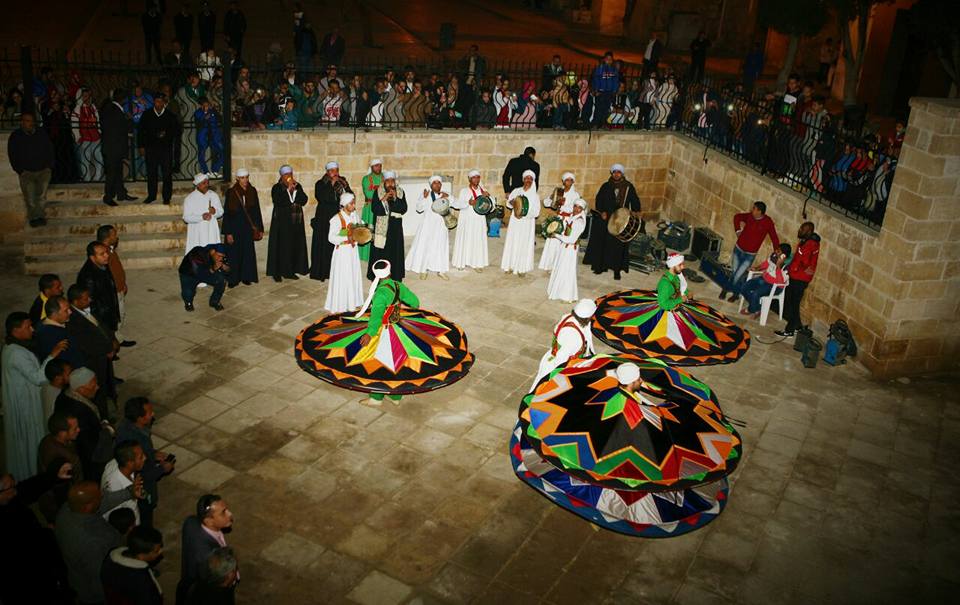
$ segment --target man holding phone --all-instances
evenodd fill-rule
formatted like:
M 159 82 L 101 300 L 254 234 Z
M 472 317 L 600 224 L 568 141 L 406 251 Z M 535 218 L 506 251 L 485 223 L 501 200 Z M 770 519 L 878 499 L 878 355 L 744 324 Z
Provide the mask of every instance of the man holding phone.
M 153 513 L 158 503 L 158 480 L 174 471 L 175 457 L 169 453 L 154 449 L 151 431 L 155 418 L 153 404 L 145 397 L 136 397 L 128 400 L 124 407 L 124 417 L 117 429 L 117 442 L 132 441 L 137 443 L 144 452 L 145 460 L 139 475 L 142 479 L 145 497 L 137 501 L 141 525 L 152 527 Z

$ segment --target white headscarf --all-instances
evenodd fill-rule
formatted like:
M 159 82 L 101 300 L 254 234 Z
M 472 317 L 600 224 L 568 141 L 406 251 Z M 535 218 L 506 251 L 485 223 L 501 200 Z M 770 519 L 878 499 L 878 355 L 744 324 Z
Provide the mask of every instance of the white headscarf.
M 388 170 L 383 172 L 383 178 L 384 180 L 389 179 L 396 179 L 397 177 L 397 173 L 392 170 Z
M 235 176 L 238 178 L 245 177 L 249 177 L 249 171 L 243 168 L 241 168 L 236 171 Z
M 440 182 L 442 185 L 442 179 L 439 175 L 434 175 L 429 178 L 428 183 L 432 184 L 434 182 Z
M 536 180 L 536 175 L 533 170 L 527 169 L 522 174 L 522 178 L 527 178 L 525 177 L 529 176 L 534 179 L 534 183 Z
M 286 164 L 280 167 L 279 172 L 280 176 L 293 173 L 293 169 L 290 165 Z
M 610 171 L 612 175 L 613 172 L 618 172 L 618 171 L 625 175 L 625 169 L 623 165 L 618 163 L 611 165 Z
M 197 186 L 203 182 L 209 180 L 209 175 L 202 173 L 197 173 L 193 178 L 193 182 L 194 186 Z
M 575 184 L 576 180 L 574 173 L 570 172 L 564 172 L 561 178 L 561 181 L 564 181 L 568 179 L 572 179 Z
M 597 307 L 595 302 L 591 299 L 581 299 L 576 305 L 573 310 L 573 312 L 576 316 L 584 319 L 592 317 L 595 312 Z
M 475 177 L 480 177 L 482 173 L 478 170 L 474 169 L 469 171 L 467 175 L 468 179 L 477 176 Z
M 627 362 L 629 363 L 624 363 L 617 367 L 615 371 L 617 379 L 622 386 L 626 386 L 631 384 L 640 378 L 640 372 L 639 368 L 636 364 Z
M 354 317 L 354 319 L 359 319 L 367 310 L 371 303 L 377 287 L 381 280 L 389 277 L 391 273 L 391 265 L 388 260 L 382 259 L 375 262 L 372 267 L 372 271 L 375 277 L 368 292 L 368 295 L 363 305 Z
M 340 197 L 339 201 L 340 207 L 344 207 L 351 203 L 355 198 L 354 193 L 344 192 Z
M 376 159 L 371 160 L 369 164 L 371 168 L 376 165 L 382 165 L 383 161 L 379 158 L 374 158 Z
M 339 164 L 335 161 L 331 161 L 325 164 L 325 170 L 330 170 L 332 169 L 339 168 Z

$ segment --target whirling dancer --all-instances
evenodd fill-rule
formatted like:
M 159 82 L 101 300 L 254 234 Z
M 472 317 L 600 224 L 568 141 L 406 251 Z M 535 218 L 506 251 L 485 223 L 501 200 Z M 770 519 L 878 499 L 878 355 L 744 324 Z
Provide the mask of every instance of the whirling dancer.
M 535 180 L 535 173 L 531 170 L 526 170 L 522 173 L 523 185 L 513 190 L 507 199 L 507 208 L 514 212 L 509 224 L 500 268 L 507 273 L 514 272 L 521 278 L 534 268 L 536 219 L 540 214 L 541 205 Z
M 353 239 L 353 229 L 360 221 L 357 215 L 355 197 L 353 193 L 342 193 L 340 199 L 340 212 L 329 221 L 328 240 L 334 247 L 330 272 L 330 281 L 324 306 L 331 314 L 357 309 L 363 302 L 361 266 L 359 256 L 359 243 Z
M 491 200 L 490 193 L 481 186 L 481 174 L 479 170 L 471 170 L 468 174 L 469 185 L 461 190 L 457 199 L 452 202 L 454 207 L 460 211 L 452 255 L 452 265 L 457 269 L 462 270 L 469 266 L 479 273 L 489 264 L 488 255 L 486 216 L 477 210 L 477 204 L 478 198 L 485 197 Z
M 574 203 L 571 215 L 564 218 L 564 230 L 547 239 L 547 242 L 554 241 L 560 246 L 547 286 L 548 299 L 574 302 L 578 296 L 578 284 L 577 277 L 579 240 L 586 226 L 585 212 L 586 200 L 578 199 Z
M 448 280 L 449 262 L 449 234 L 443 216 L 434 209 L 435 205 L 445 205 L 449 209 L 450 197 L 446 192 L 441 191 L 442 183 L 441 177 L 436 175 L 429 178 L 429 189 L 425 189 L 422 196 L 416 201 L 416 212 L 424 215 L 405 262 L 406 270 L 418 273 L 421 279 L 426 279 L 430 270 L 436 272 L 441 279 Z
M 550 350 L 545 353 L 541 359 L 531 390 L 535 388 L 538 383 L 554 369 L 566 363 L 572 358 L 584 359 L 595 355 L 590 324 L 597 305 L 591 299 L 581 299 L 576 305 L 571 312 L 563 316 L 554 327 Z
M 363 307 L 356 315 L 343 313 L 328 315 L 305 329 L 296 339 L 295 356 L 302 369 L 323 380 L 340 387 L 370 394 L 360 402 L 377 407 L 387 394 L 395 404 L 404 395 L 434 390 L 449 385 L 465 376 L 475 359 L 468 350 L 466 336 L 459 327 L 433 312 L 418 308 L 419 300 L 406 286 L 391 278 L 391 262 L 379 259 L 372 264 L 375 278 Z
M 750 336 L 748 332 L 714 309 L 690 297 L 683 274 L 684 258 L 682 254 L 672 254 L 667 261 L 667 270 L 658 283 L 657 290 L 623 290 L 600 297 L 593 325 L 595 335 L 610 346 L 621 351 L 659 359 L 671 365 L 704 365 L 734 362 L 741 358 L 749 348 Z
M 573 206 L 575 201 L 582 198 L 575 188 L 575 175 L 571 172 L 567 172 L 562 175 L 562 188 L 557 188 L 544 205 L 548 208 L 552 208 L 561 219 L 565 219 L 573 214 Z M 538 267 L 546 271 L 552 271 L 561 248 L 561 241 L 554 238 L 548 237 L 545 242 Z
M 404 190 L 398 185 L 396 171 L 385 171 L 383 184 L 375 190 L 372 205 L 372 211 L 375 218 L 374 229 L 374 237 L 368 265 L 367 278 L 371 280 L 375 278 L 373 267 L 376 261 L 383 259 L 388 260 L 391 266 L 391 278 L 401 282 L 405 276 L 403 218 L 408 208 Z

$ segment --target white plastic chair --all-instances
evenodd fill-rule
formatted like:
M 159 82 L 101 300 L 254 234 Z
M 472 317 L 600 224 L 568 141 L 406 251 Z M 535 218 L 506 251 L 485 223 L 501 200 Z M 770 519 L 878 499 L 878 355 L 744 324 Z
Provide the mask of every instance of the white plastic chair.
M 773 301 L 778 301 L 778 311 L 780 319 L 783 320 L 783 313 L 786 287 L 789 283 L 789 276 L 784 271 L 785 282 L 783 286 L 771 285 L 770 294 L 760 297 L 761 307 L 760 318 L 759 322 L 762 327 L 766 325 L 771 306 Z M 756 271 L 749 271 L 747 275 L 747 280 L 751 279 L 762 274 L 762 272 Z M 742 310 L 745 303 L 745 298 L 741 295 L 738 312 Z

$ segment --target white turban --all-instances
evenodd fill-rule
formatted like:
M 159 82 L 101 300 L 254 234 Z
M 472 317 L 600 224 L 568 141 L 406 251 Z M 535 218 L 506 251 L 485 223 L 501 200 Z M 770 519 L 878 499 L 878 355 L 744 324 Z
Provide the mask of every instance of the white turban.
M 640 371 L 638 366 L 633 363 L 624 363 L 617 367 L 615 371 L 617 379 L 621 385 L 626 386 L 631 384 L 640 378 Z
M 242 168 L 237 170 L 235 174 L 237 178 L 245 177 L 249 177 L 249 171 L 246 169 Z
M 480 177 L 482 173 L 478 170 L 474 169 L 469 171 L 467 175 L 469 179 L 470 178 L 475 177 Z
M 279 172 L 280 176 L 293 173 L 293 169 L 290 165 L 286 164 L 280 167 Z
M 685 261 L 684 255 L 679 253 L 671 253 L 666 262 L 667 268 L 673 268 L 681 264 Z
M 429 178 L 428 182 L 431 184 L 434 182 L 438 182 L 442 184 L 442 179 L 439 175 L 434 175 Z
M 581 318 L 587 318 L 592 317 L 595 312 L 597 307 L 594 301 L 590 299 L 581 299 L 576 305 L 573 310 L 575 315 Z
M 203 182 L 209 180 L 209 176 L 203 173 L 199 173 L 194 176 L 193 181 L 193 185 L 197 186 Z
M 389 261 L 384 259 L 382 259 L 374 263 L 372 270 L 376 278 L 380 279 L 384 279 L 389 277 L 391 273 L 391 265 Z
M 574 201 L 574 206 L 578 206 L 582 208 L 586 208 L 587 207 L 587 203 L 583 198 L 579 198 Z
M 329 170 L 339 168 L 339 164 L 335 161 L 331 161 L 325 164 L 325 170 Z
M 91 370 L 85 367 L 81 367 L 72 370 L 69 376 L 69 385 L 72 390 L 83 386 L 89 383 L 95 377 L 95 373 Z
M 376 165 L 382 165 L 383 161 L 379 158 L 374 158 L 376 159 L 371 160 L 369 164 L 371 168 Z
M 341 194 L 339 202 L 340 206 L 344 207 L 351 203 L 355 198 L 354 194 L 348 192 L 344 192 L 346 193 Z
M 566 181 L 564 180 L 570 179 L 576 182 L 576 180 L 575 175 L 571 172 L 564 172 L 561 178 L 561 181 Z
M 389 179 L 396 179 L 397 175 L 395 171 L 391 170 L 388 170 L 383 172 L 383 176 L 384 180 Z
M 612 175 L 613 172 L 620 172 L 625 175 L 625 169 L 623 165 L 618 163 L 611 165 L 610 171 Z
M 522 174 L 522 178 L 527 178 L 525 177 L 529 176 L 535 180 L 536 180 L 536 175 L 534 171 L 527 169 L 529 170 L 525 170 Z
M 391 265 L 388 260 L 382 259 L 374 262 L 371 268 L 375 278 L 371 284 L 366 300 L 353 319 L 359 319 L 366 311 L 369 307 L 371 303 L 379 282 L 383 279 L 389 278 L 391 274 Z

